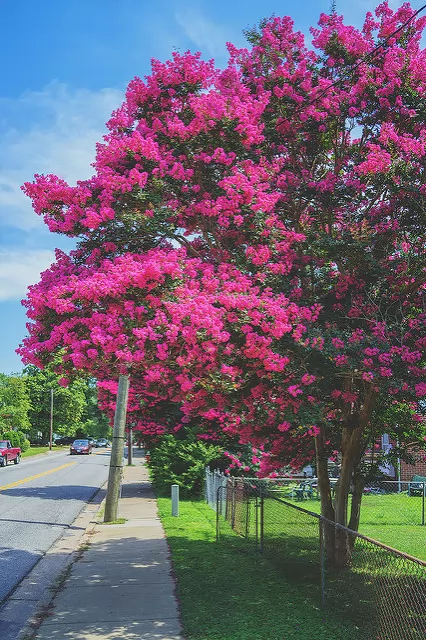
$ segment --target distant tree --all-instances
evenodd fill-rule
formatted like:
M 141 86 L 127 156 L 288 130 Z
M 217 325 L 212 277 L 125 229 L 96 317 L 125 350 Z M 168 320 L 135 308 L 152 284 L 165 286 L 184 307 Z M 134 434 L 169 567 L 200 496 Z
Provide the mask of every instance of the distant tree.
M 100 409 L 98 398 L 98 389 L 96 379 L 89 378 L 86 382 L 84 392 L 86 401 L 84 410 L 81 419 L 81 430 L 86 434 L 96 438 L 104 437 L 109 438 L 111 437 L 112 430 L 109 417 Z
M 181 438 L 167 434 L 160 437 L 155 447 L 150 452 L 150 468 L 154 484 L 161 495 L 169 495 L 171 484 L 179 484 L 182 497 L 200 496 L 204 485 L 205 473 L 205 468 L 211 464 L 216 467 L 216 462 L 220 461 L 223 457 L 221 449 L 213 444 L 188 436 Z
M 30 427 L 30 423 L 28 415 L 32 407 L 26 384 L 25 377 L 0 373 L 0 429 L 5 430 L 19 430 L 27 434 Z
M 86 406 L 85 390 L 88 384 L 82 379 L 78 379 L 66 389 L 58 384 L 59 376 L 47 368 L 42 370 L 32 365 L 25 368 L 26 384 L 28 394 L 31 401 L 31 408 L 29 412 L 29 419 L 31 426 L 29 434 L 31 440 L 38 440 L 41 433 L 41 442 L 45 443 L 49 441 L 51 408 L 51 390 L 53 390 L 53 432 L 62 435 L 75 435 L 77 430 L 81 425 L 82 416 Z

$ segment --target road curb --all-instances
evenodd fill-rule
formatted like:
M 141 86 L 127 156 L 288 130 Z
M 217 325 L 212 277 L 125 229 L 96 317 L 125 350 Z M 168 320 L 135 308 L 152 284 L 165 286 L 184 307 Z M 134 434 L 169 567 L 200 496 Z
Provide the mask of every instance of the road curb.
M 97 515 L 105 499 L 107 481 L 96 492 L 90 501 L 83 508 L 68 530 L 52 545 L 17 586 L 0 609 L 0 620 L 6 619 L 10 633 L 2 634 L 2 640 L 32 640 L 44 618 L 48 616 L 51 604 L 56 594 L 61 588 L 72 566 L 78 559 L 83 551 L 82 547 L 89 541 L 90 537 L 98 523 Z M 20 621 L 24 610 L 27 619 L 22 626 Z

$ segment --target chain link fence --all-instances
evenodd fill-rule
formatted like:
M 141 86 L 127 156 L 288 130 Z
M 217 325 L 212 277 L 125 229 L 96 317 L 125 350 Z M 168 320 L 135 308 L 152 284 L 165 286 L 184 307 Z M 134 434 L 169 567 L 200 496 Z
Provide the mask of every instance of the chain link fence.
M 206 489 L 209 484 L 209 503 L 216 511 L 218 541 L 223 526 L 230 526 L 247 540 L 248 546 L 264 553 L 294 586 L 306 590 L 308 600 L 314 606 L 321 606 L 335 616 L 343 616 L 359 627 L 362 637 L 374 640 L 418 640 L 426 638 L 426 562 L 394 549 L 366 536 L 336 524 L 282 496 L 282 486 L 287 491 L 286 480 L 277 482 L 257 479 L 229 478 L 216 473 L 214 491 L 211 485 L 210 472 L 206 472 Z M 334 562 L 340 543 L 343 550 L 349 544 L 352 549 L 350 560 L 343 568 L 335 569 L 329 551 L 332 546 Z M 315 504 L 311 501 L 303 504 Z
M 373 524 L 382 521 L 389 524 L 425 525 L 426 482 L 380 481 L 375 481 L 368 484 L 364 489 L 363 504 L 363 522 Z
M 370 528 L 380 526 L 393 526 L 397 527 L 403 525 L 411 526 L 426 525 L 426 482 L 418 481 L 375 481 L 368 484 L 364 490 L 360 527 L 360 531 L 370 535 Z M 320 506 L 317 478 L 303 479 L 286 478 L 262 479 L 263 484 L 268 486 L 268 490 L 284 500 L 297 504 L 302 503 L 308 504 L 308 510 L 320 514 Z M 228 479 L 222 472 L 206 469 L 206 479 L 205 492 L 206 498 L 212 508 L 216 509 L 217 487 L 225 485 Z M 332 492 L 338 479 L 330 479 Z M 259 483 L 259 479 L 244 479 L 252 483 Z M 349 507 L 351 502 L 351 495 L 349 495 Z
M 426 525 L 426 482 L 382 481 L 375 481 L 367 484 L 363 493 L 363 514 L 361 526 L 373 524 L 406 525 Z M 319 500 L 317 485 L 317 480 L 313 478 L 300 481 L 288 480 L 281 480 L 273 489 L 287 500 L 297 502 L 305 500 Z M 311 504 L 311 510 L 319 512 L 319 505 Z M 337 480 L 332 479 L 331 483 L 332 493 Z M 349 495 L 349 505 L 351 500 Z

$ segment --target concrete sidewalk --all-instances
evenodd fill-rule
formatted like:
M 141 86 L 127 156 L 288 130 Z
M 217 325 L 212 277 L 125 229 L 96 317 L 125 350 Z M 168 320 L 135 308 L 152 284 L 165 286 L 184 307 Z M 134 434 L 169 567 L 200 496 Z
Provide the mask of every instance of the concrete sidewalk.
M 34 636 L 38 640 L 182 640 L 181 631 L 167 544 L 162 526 L 157 514 L 156 502 L 140 452 L 134 451 L 134 466 L 125 466 L 122 496 L 119 503 L 119 518 L 126 518 L 125 524 L 110 525 L 98 524 L 86 537 L 87 547 L 72 566 L 68 576 L 56 594 L 41 625 Z

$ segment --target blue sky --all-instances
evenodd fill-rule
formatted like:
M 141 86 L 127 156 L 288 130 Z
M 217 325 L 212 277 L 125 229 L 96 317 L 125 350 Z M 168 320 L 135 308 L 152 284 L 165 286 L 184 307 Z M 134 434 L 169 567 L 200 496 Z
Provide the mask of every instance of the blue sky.
M 55 0 L 3 0 L 0 30 L 0 57 L 2 64 L 0 93 L 0 373 L 21 372 L 22 363 L 14 351 L 26 334 L 26 318 L 21 303 L 28 285 L 38 281 L 40 272 L 52 263 L 55 246 L 67 250 L 73 246 L 68 239 L 49 233 L 39 218 L 32 211 L 29 201 L 20 190 L 21 183 L 32 179 L 33 173 L 56 173 L 72 183 L 90 176 L 95 144 L 105 132 L 104 124 L 113 109 L 121 104 L 126 85 L 135 76 L 143 76 L 150 73 L 150 58 L 168 59 L 174 49 L 201 51 L 206 58 L 215 58 L 220 66 L 226 62 L 226 41 L 244 45 L 243 29 L 272 14 L 291 15 L 297 28 L 307 34 L 311 25 L 315 25 L 320 13 L 329 9 L 330 0 L 307 0 L 297 3 L 286 0 L 218 0 L 214 2 L 190 0 L 73 0 L 66 2 Z M 337 10 L 345 15 L 347 22 L 359 26 L 366 11 L 373 10 L 377 3 L 372 0 L 337 0 Z M 421 2 L 414 0 L 413 7 L 420 8 Z M 391 5 L 395 9 L 400 3 L 392 0 Z

